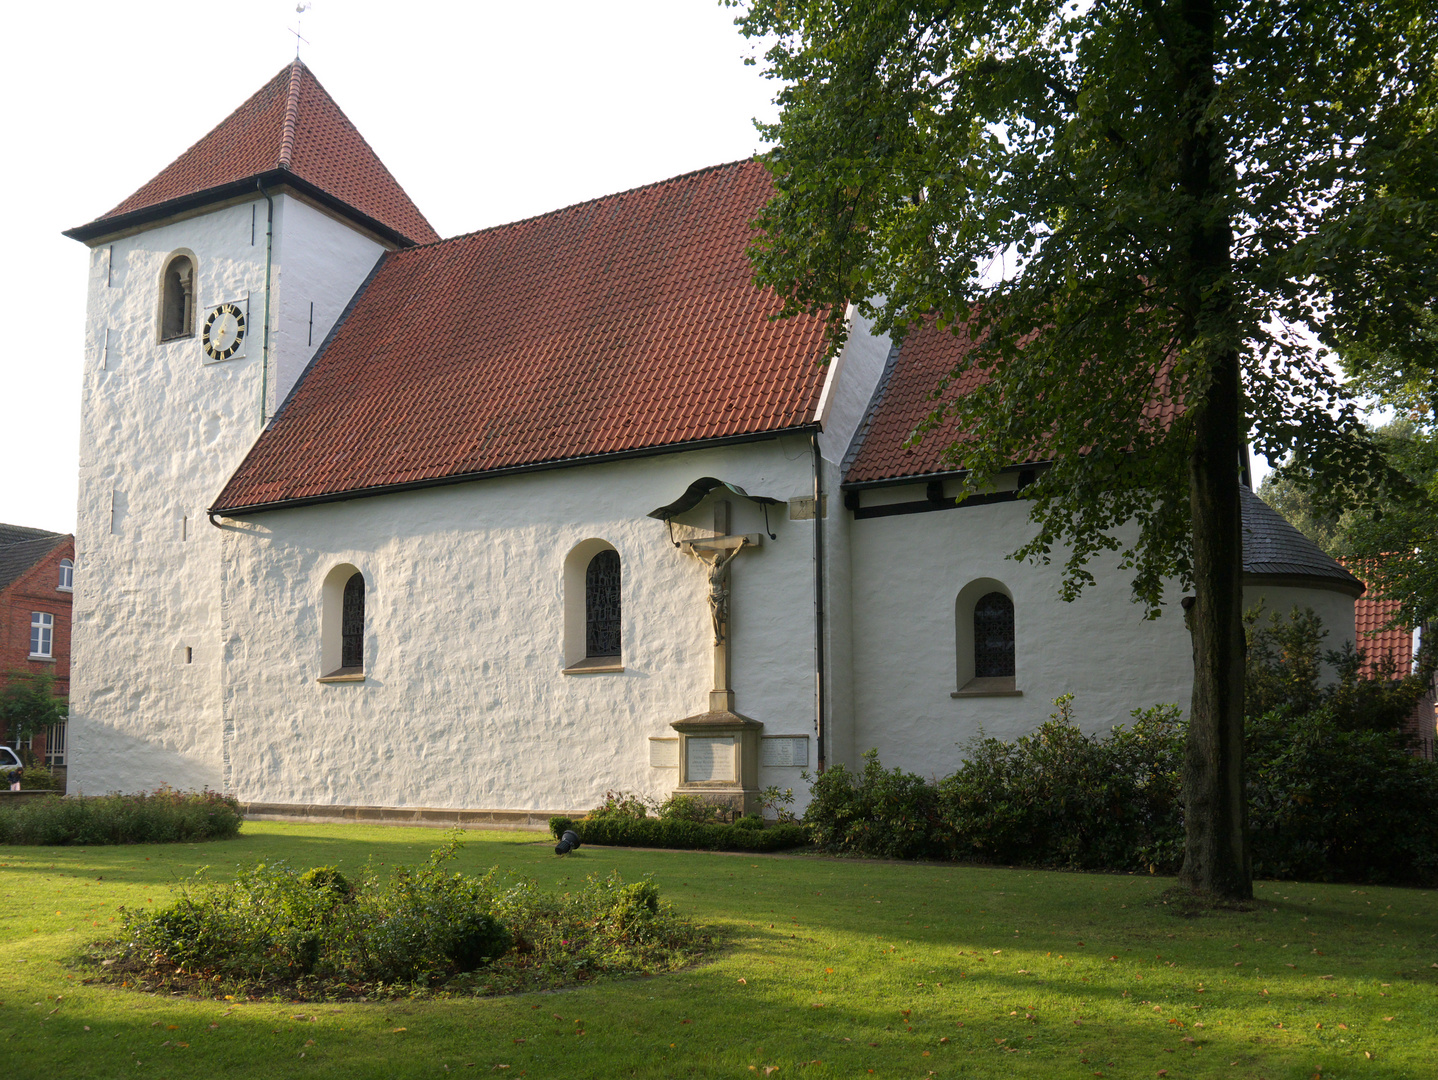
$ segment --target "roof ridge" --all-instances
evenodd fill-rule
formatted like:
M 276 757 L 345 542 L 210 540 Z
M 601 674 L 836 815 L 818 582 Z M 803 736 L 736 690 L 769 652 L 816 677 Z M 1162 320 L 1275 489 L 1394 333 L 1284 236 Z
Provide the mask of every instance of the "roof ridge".
M 577 209 L 608 200 L 627 196 L 701 175 L 758 161 L 758 155 L 703 167 L 670 177 L 599 196 L 528 217 L 484 227 L 407 248 L 406 252 L 424 250 L 490 233 L 555 217 Z
M 297 56 L 290 66 L 290 74 L 278 167 L 290 171 L 296 135 L 300 86 L 304 66 Z

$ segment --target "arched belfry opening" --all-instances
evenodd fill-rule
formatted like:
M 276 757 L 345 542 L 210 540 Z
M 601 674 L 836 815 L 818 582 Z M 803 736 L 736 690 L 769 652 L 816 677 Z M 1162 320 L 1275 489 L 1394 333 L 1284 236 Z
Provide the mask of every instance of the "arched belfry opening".
M 194 336 L 194 298 L 195 266 L 193 258 L 189 254 L 178 253 L 171 256 L 167 262 L 161 279 L 160 328 L 160 341 L 169 341 Z

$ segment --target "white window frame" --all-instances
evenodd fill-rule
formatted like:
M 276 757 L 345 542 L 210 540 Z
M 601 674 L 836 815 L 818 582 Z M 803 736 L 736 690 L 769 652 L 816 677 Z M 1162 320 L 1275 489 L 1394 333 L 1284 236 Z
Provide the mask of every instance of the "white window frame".
M 51 659 L 53 655 L 54 614 L 45 612 L 32 612 L 31 628 L 31 659 Z
M 73 581 L 74 565 L 72 559 L 66 558 L 59 562 L 59 583 L 57 587 L 57 591 L 68 592 L 73 592 Z
M 67 720 L 63 720 L 45 730 L 45 766 L 50 767 L 62 767 L 66 765 Z

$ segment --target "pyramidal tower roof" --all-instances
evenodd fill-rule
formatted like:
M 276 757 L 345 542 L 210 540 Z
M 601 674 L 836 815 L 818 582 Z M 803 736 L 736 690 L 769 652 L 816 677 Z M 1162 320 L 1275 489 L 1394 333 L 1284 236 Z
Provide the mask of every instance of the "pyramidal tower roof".
M 297 58 L 225 119 L 146 184 L 104 215 L 64 234 L 85 242 L 266 187 L 285 184 L 341 213 L 400 246 L 432 242 L 440 238 L 362 136 L 306 66 Z

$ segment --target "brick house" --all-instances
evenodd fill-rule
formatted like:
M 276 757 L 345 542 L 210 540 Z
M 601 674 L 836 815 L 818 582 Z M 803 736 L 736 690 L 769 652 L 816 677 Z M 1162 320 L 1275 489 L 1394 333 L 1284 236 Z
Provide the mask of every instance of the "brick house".
M 1365 659 L 1359 673 L 1366 678 L 1400 678 L 1411 672 L 1419 649 L 1429 630 L 1428 625 L 1415 628 L 1388 626 L 1400 606 L 1398 601 L 1384 599 L 1368 594 L 1355 601 L 1355 645 L 1365 653 Z M 1438 717 L 1438 693 L 1431 685 L 1429 691 L 1417 702 L 1406 726 L 1424 757 L 1433 758 L 1435 750 L 1435 721 Z M 1347 559 L 1341 560 L 1350 571 L 1365 581 L 1371 580 L 1373 565 L 1369 560 Z
M 57 694 L 69 696 L 72 592 L 74 569 L 74 536 L 19 526 L 0 524 L 0 686 L 15 672 L 53 674 Z M 61 725 L 46 736 L 37 736 L 29 748 L 39 760 L 64 774 L 66 729 Z M 12 745 L 7 733 L 0 729 L 0 738 Z

